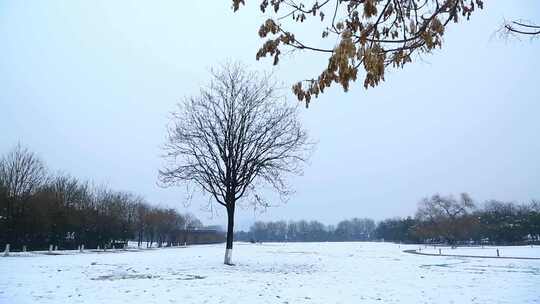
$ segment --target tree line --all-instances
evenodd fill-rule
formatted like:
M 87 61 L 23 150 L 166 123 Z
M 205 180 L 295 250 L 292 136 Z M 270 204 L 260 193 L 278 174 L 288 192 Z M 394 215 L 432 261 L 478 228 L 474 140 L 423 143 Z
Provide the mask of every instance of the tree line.
M 365 218 L 363 219 L 356 218 L 339 222 L 337 226 L 329 225 L 328 226 L 318 221 L 307 221 L 303 220 L 285 222 L 287 221 L 263 222 L 259 221 L 254 223 L 247 232 L 241 231 L 236 233 L 236 239 L 242 241 L 259 241 L 282 242 L 288 241 L 291 242 L 310 242 L 333 241 L 364 241 L 371 240 L 376 226 L 374 220 Z
M 465 244 L 531 244 L 540 242 L 540 201 L 533 200 L 529 203 L 522 204 L 495 200 L 489 200 L 478 206 L 473 201 L 468 194 L 464 193 L 457 198 L 451 195 L 447 196 L 435 195 L 423 199 L 419 202 L 415 217 L 395 218 L 389 218 L 376 223 L 372 219 L 362 218 L 356 218 L 339 222 L 336 226 L 332 225 L 325 225 L 317 221 L 297 221 L 255 222 L 247 232 L 241 231 L 237 233 L 237 240 L 256 242 L 261 241 L 281 242 L 338 241 L 388 241 L 408 243 L 433 243 L 454 245 Z
M 104 186 L 96 186 L 66 174 L 52 174 L 48 173 L 43 162 L 36 154 L 19 145 L 0 158 L 0 247 L 10 243 L 11 249 L 20 250 L 24 248 L 30 250 L 46 249 L 50 244 L 62 249 L 74 249 L 84 244 L 86 248 L 109 248 L 123 246 L 130 240 L 136 240 L 139 246 L 147 245 L 168 246 L 175 244 L 211 242 L 221 242 L 224 235 L 220 232 L 204 230 L 201 222 L 194 215 L 178 213 L 175 209 L 151 206 L 143 197 L 128 192 L 116 191 Z

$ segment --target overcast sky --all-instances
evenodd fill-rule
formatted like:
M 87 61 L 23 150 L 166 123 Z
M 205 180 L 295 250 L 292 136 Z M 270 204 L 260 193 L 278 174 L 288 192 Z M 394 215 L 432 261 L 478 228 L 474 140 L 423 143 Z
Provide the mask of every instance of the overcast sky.
M 247 228 L 254 220 L 315 219 L 331 224 L 350 217 L 371 217 L 378 220 L 388 217 L 413 215 L 418 200 L 427 195 L 467 192 L 478 201 L 493 199 L 524 201 L 540 197 L 540 41 L 505 41 L 494 34 L 505 18 L 524 18 L 540 21 L 540 1 L 488 0 L 484 11 L 475 12 L 471 21 L 449 27 L 443 48 L 400 70 L 390 71 L 379 88 L 366 90 L 358 83 L 346 94 L 337 86 L 312 103 L 309 109 L 302 108 L 302 118 L 313 139 L 320 142 L 303 176 L 290 179 L 296 191 L 288 203 L 259 214 L 248 208 L 238 212 L 238 228 Z M 184 188 L 163 189 L 156 186 L 157 172 L 162 163 L 160 145 L 164 143 L 168 114 L 183 97 L 193 94 L 208 80 L 208 68 L 228 59 L 241 60 L 255 69 L 272 70 L 271 60 L 255 62 L 255 53 L 261 42 L 257 34 L 259 25 L 265 18 L 257 10 L 257 0 L 247 1 L 247 7 L 234 14 L 230 8 L 230 0 L 210 1 L 4 1 L 0 2 L 0 153 L 4 153 L 20 142 L 39 154 L 51 171 L 61 171 L 117 189 L 144 195 L 150 202 L 197 214 L 205 223 L 224 225 L 224 209 L 216 217 L 200 209 L 208 201 L 197 197 L 189 207 L 184 207 Z M 275 72 L 288 90 L 293 81 L 315 76 L 322 68 L 327 58 L 307 53 L 296 53 L 283 57 Z M 319 37 L 320 28 L 302 33 Z

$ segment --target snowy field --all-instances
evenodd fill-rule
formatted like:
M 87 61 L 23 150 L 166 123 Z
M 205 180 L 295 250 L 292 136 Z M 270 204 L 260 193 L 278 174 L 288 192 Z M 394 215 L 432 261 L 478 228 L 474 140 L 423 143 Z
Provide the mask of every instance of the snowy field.
M 429 246 L 419 246 L 415 249 L 420 249 L 420 253 L 433 254 L 439 254 L 439 249 L 441 250 L 441 254 L 450 255 L 461 255 L 476 256 L 497 257 L 497 248 L 499 251 L 499 257 L 533 257 L 540 258 L 540 246 L 482 246 L 460 247 L 454 248 L 443 246 L 444 247 L 436 246 L 437 247 Z
M 426 256 L 404 253 L 403 249 L 418 249 L 420 246 L 408 246 L 384 243 L 318 243 L 252 244 L 236 243 L 233 258 L 237 265 L 233 267 L 222 265 L 224 245 L 207 245 L 182 248 L 151 249 L 138 252 L 92 253 L 61 255 L 31 255 L 15 257 L 0 257 L 0 304 L 36 303 L 266 303 L 489 303 L 540 303 L 540 260 L 512 260 Z M 523 255 L 540 256 L 540 247 L 515 247 L 501 250 L 503 254 L 512 250 Z

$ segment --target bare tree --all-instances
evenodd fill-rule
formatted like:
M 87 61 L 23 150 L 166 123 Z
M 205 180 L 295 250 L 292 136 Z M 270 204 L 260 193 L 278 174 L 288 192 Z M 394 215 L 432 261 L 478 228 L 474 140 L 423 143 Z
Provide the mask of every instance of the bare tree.
M 136 204 L 136 208 L 135 219 L 136 225 L 137 243 L 138 247 L 141 247 L 143 242 L 145 232 L 147 228 L 145 219 L 149 211 L 149 208 L 147 204 L 144 200 L 143 198 L 139 197 L 135 203 Z
M 18 144 L 18 145 L 0 160 L 0 184 L 4 190 L 6 197 L 6 207 L 5 214 L 7 240 L 11 242 L 16 239 L 15 233 L 21 233 L 24 237 L 26 227 L 22 226 L 21 231 L 16 231 L 14 219 L 16 217 L 20 218 L 24 216 L 26 211 L 26 203 L 34 192 L 40 187 L 45 180 L 46 176 L 45 168 L 41 160 L 32 152 Z
M 45 179 L 45 168 L 42 162 L 35 153 L 31 152 L 19 144 L 15 148 L 8 153 L 0 162 L 0 182 L 5 186 L 8 197 L 19 199 L 25 199 L 43 183 Z
M 533 210 L 535 212 L 540 213 L 540 200 L 534 199 L 533 198 L 529 204 L 532 211 Z
M 452 196 L 443 196 L 436 194 L 429 198 L 425 198 L 420 201 L 416 215 L 417 219 L 430 226 L 429 230 L 434 234 L 432 236 L 444 237 L 449 242 L 453 244 L 462 230 L 459 225 L 465 225 L 464 217 L 470 213 L 475 207 L 475 205 L 473 201 L 467 193 L 461 193 L 459 200 Z
M 226 208 L 228 219 L 225 264 L 232 265 L 232 253 L 235 209 L 239 200 L 246 199 L 255 204 L 267 204 L 262 197 L 255 191 L 258 186 L 265 184 L 270 186 L 280 194 L 285 196 L 290 192 L 284 180 L 286 174 L 299 174 L 312 146 L 308 141 L 308 135 L 301 125 L 298 116 L 297 107 L 288 104 L 277 95 L 277 88 L 270 76 L 248 71 L 241 64 L 227 64 L 212 72 L 212 77 L 209 85 L 201 89 L 200 95 L 186 99 L 173 114 L 168 132 L 168 139 L 164 148 L 168 162 L 164 169 L 159 172 L 160 181 L 167 186 L 185 183 L 194 185 L 208 194 L 219 204 Z

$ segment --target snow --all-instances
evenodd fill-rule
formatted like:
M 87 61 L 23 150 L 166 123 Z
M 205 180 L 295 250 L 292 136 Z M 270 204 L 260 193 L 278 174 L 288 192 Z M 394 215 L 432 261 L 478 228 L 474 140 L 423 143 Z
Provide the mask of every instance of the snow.
M 468 303 L 540 303 L 540 260 L 487 259 L 416 255 L 402 252 L 406 249 L 419 249 L 418 245 L 401 245 L 386 243 L 274 243 L 257 244 L 235 243 L 233 259 L 237 266 L 222 265 L 225 244 L 141 250 L 75 253 L 58 251 L 56 255 L 26 253 L 20 256 L 0 257 L 0 303 L 217 303 Z M 540 247 L 502 247 L 500 252 L 540 257 Z M 456 249 L 454 250 L 491 250 L 493 249 Z
M 481 246 L 461 247 L 453 248 L 445 246 L 422 246 L 417 247 L 421 253 L 432 254 L 439 254 L 439 249 L 441 250 L 441 254 L 450 255 L 459 255 L 478 256 L 497 257 L 497 250 L 499 250 L 499 257 L 531 257 L 540 258 L 540 246 Z

